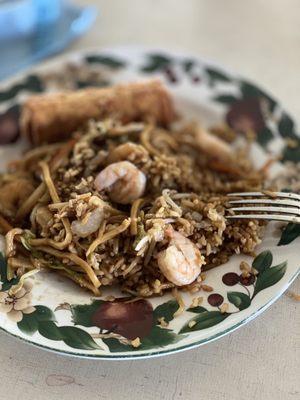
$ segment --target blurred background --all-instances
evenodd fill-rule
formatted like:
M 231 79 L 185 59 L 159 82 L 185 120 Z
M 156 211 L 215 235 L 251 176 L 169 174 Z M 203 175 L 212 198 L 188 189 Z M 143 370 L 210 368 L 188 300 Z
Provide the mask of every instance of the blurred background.
M 9 78 L 33 65 L 63 54 L 95 48 L 99 49 L 122 45 L 140 45 L 190 53 L 201 58 L 215 61 L 226 66 L 271 92 L 300 123 L 300 9 L 299 0 L 122 0 L 0 0 L 0 87 Z M 283 295 L 280 300 L 261 317 L 234 334 L 200 349 L 164 358 L 135 362 L 113 363 L 65 358 L 14 341 L 2 333 L 0 351 L 2 384 L 5 395 L 0 391 L 0 398 L 6 399 L 65 400 L 77 398 L 106 399 L 131 399 L 136 398 L 173 400 L 209 398 L 224 400 L 247 400 L 251 398 L 269 400 L 293 400 L 299 397 L 299 363 L 297 357 L 297 348 L 292 348 L 291 343 L 296 343 L 297 315 L 297 305 Z M 299 279 L 291 289 L 299 292 Z M 211 385 L 217 379 L 218 385 Z
M 14 0 L 6 1 L 0 0 L 0 52 L 1 56 L 0 79 L 5 77 L 56 52 L 67 52 L 95 47 L 104 47 L 123 44 L 137 44 L 191 52 L 204 58 L 214 59 L 264 86 L 283 102 L 288 110 L 296 116 L 300 114 L 300 103 L 297 99 L 300 87 L 300 32 L 299 28 L 300 14 L 299 0 L 255 0 L 248 2 L 237 0 L 188 0 L 184 1 L 164 0 Z M 19 17 L 12 17 L 12 8 L 19 9 Z

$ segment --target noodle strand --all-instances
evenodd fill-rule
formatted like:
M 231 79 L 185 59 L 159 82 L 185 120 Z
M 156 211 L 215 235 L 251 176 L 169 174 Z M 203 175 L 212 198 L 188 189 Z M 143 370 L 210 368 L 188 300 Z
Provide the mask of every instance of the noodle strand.
M 67 252 L 61 252 L 54 249 L 50 247 L 42 246 L 40 246 L 36 249 L 45 252 L 54 256 L 61 259 L 66 258 L 72 261 L 77 265 L 81 267 L 86 273 L 88 276 L 90 280 L 96 288 L 99 288 L 101 284 L 96 275 L 94 271 L 88 263 L 81 258 L 75 254 L 74 254 Z
M 44 182 L 42 182 L 27 199 L 22 205 L 17 212 L 16 216 L 16 220 L 21 220 L 31 212 L 33 208 L 40 199 L 44 193 L 46 189 L 46 186 Z
M 101 238 L 97 239 L 92 243 L 87 252 L 87 255 L 89 255 L 101 244 L 113 238 L 119 234 L 123 232 L 129 227 L 130 223 L 131 223 L 130 218 L 126 219 L 125 219 L 120 226 L 111 230 L 102 236 Z
M 45 245 L 49 245 L 59 250 L 62 250 L 69 245 L 72 241 L 72 233 L 70 223 L 68 218 L 62 217 L 62 222 L 64 226 L 66 235 L 65 234 L 65 239 L 61 242 L 56 242 L 55 240 L 47 238 L 37 239 L 30 239 L 30 245 L 35 246 Z M 41 166 L 45 183 L 48 189 L 53 202 L 58 203 L 61 201 L 58 195 L 50 174 L 49 166 L 44 162 L 40 162 L 39 166 Z
M 131 220 L 130 231 L 131 235 L 133 236 L 137 234 L 137 215 L 138 211 L 142 204 L 144 200 L 145 199 L 141 198 L 136 200 L 132 204 L 130 216 Z

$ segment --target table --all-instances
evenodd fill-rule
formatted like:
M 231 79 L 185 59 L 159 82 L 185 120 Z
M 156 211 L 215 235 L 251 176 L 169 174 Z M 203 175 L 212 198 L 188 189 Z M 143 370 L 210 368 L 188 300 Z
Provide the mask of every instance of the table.
M 4 400 L 72 400 L 76 399 L 103 400 L 152 399 L 175 400 L 245 400 L 252 399 L 293 400 L 300 399 L 300 337 L 299 332 L 300 320 L 299 303 L 284 295 L 272 307 L 250 324 L 218 341 L 197 349 L 171 356 L 149 360 L 118 362 L 81 360 L 64 357 L 29 346 L 4 334 L 0 333 L 1 393 L 0 398 Z M 299 0 L 254 0 L 247 2 L 236 0 L 188 0 L 184 1 L 166 0 L 105 0 L 82 1 L 78 4 L 94 4 L 99 6 L 100 14 L 92 30 L 67 51 L 123 44 L 139 44 L 185 50 L 201 56 L 219 61 L 271 90 L 300 121 L 300 59 Z M 292 290 L 300 293 L 300 279 L 293 285 Z

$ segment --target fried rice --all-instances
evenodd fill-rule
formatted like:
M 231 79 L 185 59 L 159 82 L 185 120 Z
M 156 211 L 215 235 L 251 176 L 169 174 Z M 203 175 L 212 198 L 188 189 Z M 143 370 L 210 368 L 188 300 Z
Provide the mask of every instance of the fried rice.
M 72 139 L 64 143 L 40 146 L 26 153 L 20 160 L 10 163 L 8 171 L 0 176 L 0 229 L 6 236 L 6 253 L 10 276 L 24 276 L 33 271 L 47 270 L 60 274 L 98 295 L 103 287 L 114 285 L 133 296 L 146 297 L 162 294 L 166 291 L 174 289 L 177 285 L 166 277 L 158 265 L 158 255 L 168 247 L 169 239 L 165 233 L 170 228 L 189 239 L 200 252 L 203 259 L 202 272 L 223 264 L 234 254 L 252 254 L 261 240 L 264 223 L 253 220 L 227 220 L 225 215 L 227 198 L 226 193 L 258 190 L 262 190 L 264 175 L 256 171 L 248 158 L 248 148 L 232 150 L 230 165 L 223 160 L 212 157 L 197 144 L 197 124 L 191 124 L 173 128 L 165 128 L 140 122 L 123 124 L 113 118 L 99 121 L 91 121 L 82 129 L 74 133 Z M 131 162 L 146 178 L 146 186 L 143 195 L 128 203 L 122 204 L 113 200 L 109 188 L 99 191 L 95 186 L 95 180 L 99 173 L 109 166 L 122 161 Z M 191 284 L 181 286 L 181 289 L 195 292 L 201 289 L 202 279 L 200 274 Z M 95 226 L 90 234 L 81 233 L 92 222 Z M 12 197 L 12 191 L 19 193 Z M 101 215 L 94 210 L 101 210 Z

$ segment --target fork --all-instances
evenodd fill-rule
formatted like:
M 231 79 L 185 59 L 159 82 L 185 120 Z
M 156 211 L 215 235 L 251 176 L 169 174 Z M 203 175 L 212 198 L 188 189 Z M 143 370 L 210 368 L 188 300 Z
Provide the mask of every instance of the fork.
M 242 192 L 238 193 L 231 193 L 227 196 L 235 200 L 229 200 L 229 204 L 228 211 L 230 215 L 227 215 L 227 218 L 234 219 L 256 219 L 280 221 L 298 223 L 300 223 L 300 194 L 281 192 L 273 192 L 269 195 L 262 192 Z

